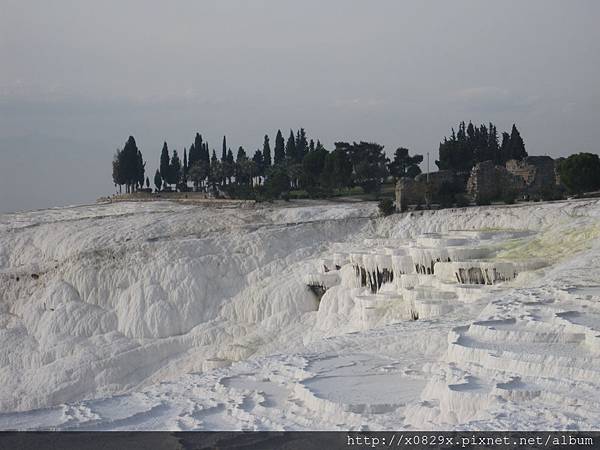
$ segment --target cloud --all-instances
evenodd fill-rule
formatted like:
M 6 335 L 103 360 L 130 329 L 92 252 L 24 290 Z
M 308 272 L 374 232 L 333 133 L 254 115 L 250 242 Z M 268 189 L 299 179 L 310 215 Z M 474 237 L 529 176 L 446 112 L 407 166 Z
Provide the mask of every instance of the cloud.
M 370 98 L 366 98 L 359 97 L 353 98 L 338 99 L 334 101 L 334 105 L 336 108 L 348 110 L 374 110 L 379 108 L 387 103 L 387 99 L 368 97 Z
M 522 112 L 530 110 L 534 108 L 539 99 L 535 96 L 519 94 L 506 88 L 491 86 L 481 86 L 468 88 L 453 92 L 450 97 L 463 108 L 471 111 L 492 113 L 505 112 Z

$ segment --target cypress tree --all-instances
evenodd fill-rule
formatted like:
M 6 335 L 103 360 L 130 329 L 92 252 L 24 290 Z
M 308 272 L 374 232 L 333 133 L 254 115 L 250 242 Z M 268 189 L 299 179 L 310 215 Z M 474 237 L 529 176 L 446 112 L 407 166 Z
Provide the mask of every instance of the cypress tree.
M 170 177 L 170 183 L 176 185 L 179 183 L 181 176 L 181 163 L 176 150 L 173 150 L 173 154 L 171 160 L 169 173 Z
M 245 164 L 248 158 L 246 153 L 242 146 L 240 146 L 237 152 L 236 159 L 234 167 L 235 180 L 237 185 L 244 183 L 245 179 L 244 168 L 245 168 Z
M 156 189 L 157 193 L 158 192 L 161 190 L 162 186 L 162 178 L 160 173 L 159 170 L 156 170 L 154 177 L 154 182 Z
M 263 148 L 262 152 L 263 168 L 264 168 L 268 169 L 271 165 L 272 164 L 271 153 L 270 144 L 268 135 L 265 135 L 264 138 Z
M 210 155 L 208 142 L 207 141 L 204 145 L 203 153 L 202 154 L 202 158 L 203 160 L 207 165 L 210 164 Z
M 138 150 L 137 155 L 136 173 L 137 177 L 136 182 L 140 187 L 141 188 L 143 187 L 145 176 L 145 163 L 143 159 L 143 156 L 140 150 Z
M 115 186 L 119 185 L 119 192 L 122 192 L 122 185 L 126 183 L 121 164 L 123 159 L 121 153 L 123 152 L 119 149 L 117 149 L 113 159 L 112 166 L 112 176 Z
M 186 149 L 184 146 L 183 168 L 183 176 L 184 180 L 186 180 L 188 168 L 188 162 Z
M 521 160 L 528 156 L 525 146 L 524 142 L 515 124 L 513 124 L 510 137 L 510 144 L 509 146 L 510 150 L 511 158 Z
M 140 182 L 141 165 L 143 168 L 143 158 L 142 161 L 134 138 L 130 135 L 123 149 L 119 154 L 119 162 L 118 164 L 120 173 L 126 186 L 126 192 L 132 192 L 133 188 Z M 142 178 L 142 184 L 143 182 L 143 176 Z
M 497 164 L 499 163 L 499 147 L 497 130 L 495 125 L 490 122 L 489 126 L 488 141 L 488 147 L 490 156 L 493 161 Z
M 508 160 L 512 159 L 512 157 L 510 145 L 510 136 L 508 133 L 504 132 L 502 134 L 502 140 L 500 150 L 500 163 L 505 164 Z
M 274 156 L 274 165 L 282 165 L 285 161 L 285 143 L 284 139 L 280 130 L 278 130 L 275 141 Z
M 235 168 L 235 161 L 231 149 L 228 149 L 226 160 L 223 165 L 223 168 L 224 176 L 227 180 L 228 184 L 231 184 L 231 178 L 234 174 Z
M 296 147 L 296 161 L 301 162 L 306 154 L 308 153 L 309 149 L 309 145 L 307 139 L 305 130 L 302 128 L 297 132 Z
M 189 148 L 188 157 L 188 169 L 192 167 L 197 161 L 196 152 L 194 143 L 192 143 Z
M 196 133 L 194 144 L 196 151 L 197 160 L 201 159 L 200 156 L 203 146 L 203 140 L 202 136 L 198 133 Z
M 209 177 L 209 181 L 213 187 L 218 183 L 222 181 L 222 164 L 217 157 L 215 150 L 213 148 L 212 155 L 210 160 Z
M 240 162 L 243 160 L 247 159 L 247 155 L 245 151 L 241 145 L 238 149 L 238 151 L 236 157 L 236 162 Z
M 257 176 L 264 176 L 265 172 L 265 166 L 264 162 L 263 153 L 260 149 L 257 149 L 254 154 L 252 159 L 255 165 L 255 169 Z
M 148 177 L 146 177 L 146 188 L 149 189 L 150 187 L 150 181 Z
M 226 136 L 223 137 L 222 147 L 222 151 L 221 162 L 225 162 L 227 158 L 227 151 L 226 140 Z
M 285 159 L 288 163 L 292 163 L 296 161 L 297 159 L 296 144 L 294 135 L 293 130 L 290 130 L 290 134 L 287 141 L 285 148 Z
M 159 167 L 160 173 L 165 184 L 169 184 L 170 163 L 169 152 L 167 142 L 165 141 L 161 152 L 160 163 Z

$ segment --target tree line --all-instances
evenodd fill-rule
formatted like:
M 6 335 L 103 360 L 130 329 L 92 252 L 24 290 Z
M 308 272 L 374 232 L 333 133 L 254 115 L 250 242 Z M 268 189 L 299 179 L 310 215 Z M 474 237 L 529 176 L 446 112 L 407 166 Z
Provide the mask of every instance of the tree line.
M 235 153 L 227 144 L 227 138 L 223 137 L 220 156 L 198 132 L 189 147 L 184 149 L 182 159 L 176 149 L 171 150 L 165 141 L 160 152 L 159 166 L 154 175 L 154 191 L 197 191 L 227 194 L 235 198 L 285 198 L 292 192 L 308 197 L 326 197 L 358 186 L 366 193 L 378 194 L 384 181 L 391 176 L 396 180 L 403 177 L 415 178 L 421 171 L 422 155 L 411 155 L 406 147 L 398 147 L 390 160 L 384 152 L 384 147 L 374 142 L 335 142 L 333 150 L 328 150 L 319 140 L 309 139 L 305 130 L 301 128 L 295 132 L 291 130 L 286 140 L 278 129 L 272 148 L 270 137 L 265 134 L 262 146 L 249 155 L 241 145 Z M 511 159 L 520 160 L 528 156 L 523 138 L 514 124 L 510 133 L 503 132 L 500 139 L 494 123 L 476 125 L 462 121 L 457 130 L 452 129 L 450 137 L 444 137 L 439 147 L 439 159 L 435 162 L 440 170 L 451 170 L 456 174 L 468 176 L 473 166 L 479 162 L 490 160 L 501 166 Z M 121 193 L 123 185 L 127 193 L 139 190 L 151 191 L 150 182 L 145 173 L 146 162 L 131 135 L 122 149 L 116 151 L 112 164 L 112 178 Z M 574 193 L 600 189 L 600 162 L 595 154 L 583 153 L 557 159 L 557 169 L 568 191 Z
M 483 124 L 476 127 L 471 121 L 467 126 L 464 121 L 459 124 L 457 133 L 453 128 L 449 139 L 445 136 L 439 147 L 439 159 L 436 164 L 440 170 L 451 170 L 457 173 L 469 173 L 473 166 L 477 163 L 490 160 L 499 165 L 503 165 L 509 160 L 514 159 L 521 160 L 528 156 L 524 142 L 515 124 L 510 133 L 503 132 L 500 143 L 496 126 L 492 122 L 487 126 Z
M 386 157 L 383 145 L 371 142 L 336 142 L 332 151 L 327 150 L 319 140 L 309 139 L 305 130 L 301 128 L 295 132 L 291 130 L 286 140 L 278 129 L 272 149 L 270 137 L 265 134 L 262 146 L 250 156 L 241 145 L 235 155 L 227 143 L 227 138 L 223 137 L 220 155 L 197 133 L 189 148 L 184 148 L 182 159 L 176 149 L 170 150 L 167 142 L 163 143 L 159 161 L 159 166 L 154 175 L 154 186 L 156 191 L 186 191 L 190 190 L 217 193 L 222 192 L 237 198 L 278 198 L 287 196 L 290 191 L 302 191 L 308 197 L 324 197 L 332 195 L 336 191 L 359 186 L 367 193 L 378 193 L 382 184 L 389 175 L 398 178 L 405 176 L 415 176 L 421 172 L 419 165 L 423 159 L 422 155 L 411 156 L 408 149 L 401 147 L 396 150 L 391 161 Z M 143 189 L 145 164 L 133 137 L 129 137 L 123 150 L 117 150 L 113 162 L 113 180 L 120 190 L 122 185 L 126 185 L 126 192 Z M 129 162 L 134 152 L 137 158 L 134 166 Z M 146 177 L 146 186 L 145 190 L 149 190 L 149 181 Z

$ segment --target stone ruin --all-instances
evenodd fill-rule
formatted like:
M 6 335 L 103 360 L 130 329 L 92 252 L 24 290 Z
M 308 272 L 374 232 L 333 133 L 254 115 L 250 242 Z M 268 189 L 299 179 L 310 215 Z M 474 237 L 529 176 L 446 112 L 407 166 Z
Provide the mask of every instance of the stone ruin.
M 429 174 L 421 174 L 414 179 L 408 178 L 402 178 L 397 182 L 395 193 L 397 210 L 402 211 L 407 209 L 409 205 L 422 205 L 429 204 L 438 194 L 442 185 L 449 185 L 462 186 L 468 197 L 471 201 L 500 199 L 509 193 L 517 198 L 530 199 L 536 199 L 556 197 L 562 190 L 556 168 L 555 161 L 547 156 L 531 156 L 521 160 L 510 160 L 504 165 L 497 165 L 491 160 L 478 163 L 473 167 L 467 179 L 448 170 L 433 172 Z
M 520 176 L 510 172 L 506 167 L 496 165 L 491 161 L 485 161 L 475 165 L 472 169 L 466 187 L 466 191 L 472 201 L 498 199 L 507 194 L 518 194 L 523 192 L 526 187 L 526 181 Z
M 432 198 L 440 189 L 442 185 L 455 183 L 457 178 L 453 172 L 449 170 L 442 170 L 426 174 L 420 174 L 414 178 L 402 178 L 397 182 L 395 192 L 397 210 L 401 211 L 406 209 L 410 205 L 425 205 L 431 203 Z

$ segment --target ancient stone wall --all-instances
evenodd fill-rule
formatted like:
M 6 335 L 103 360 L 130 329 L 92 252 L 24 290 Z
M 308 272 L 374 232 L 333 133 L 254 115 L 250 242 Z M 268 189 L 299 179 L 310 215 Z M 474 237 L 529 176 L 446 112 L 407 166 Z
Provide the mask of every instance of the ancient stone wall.
M 509 160 L 504 167 L 495 165 L 493 161 L 485 161 L 477 164 L 473 167 L 466 183 L 466 191 L 469 197 L 475 201 L 480 199 L 492 201 L 500 199 L 507 195 L 530 198 L 545 198 L 555 196 L 560 190 L 559 181 L 554 160 L 547 156 L 533 156 L 520 160 Z M 428 204 L 439 194 L 442 185 L 451 185 L 461 192 L 465 187 L 464 178 L 449 171 L 437 171 L 429 174 L 429 183 L 427 179 L 427 174 L 420 174 L 415 179 L 405 178 L 399 180 L 396 186 L 396 206 L 398 210 L 405 210 L 409 205 Z
M 466 186 L 467 194 L 474 200 L 482 199 L 483 200 L 491 200 L 498 199 L 510 193 L 517 195 L 524 191 L 526 184 L 523 178 L 512 173 L 502 166 L 495 166 L 492 160 L 479 163 L 474 166 L 472 170 Z
M 410 205 L 424 205 L 431 202 L 432 199 L 444 184 L 453 184 L 455 181 L 455 175 L 449 170 L 441 170 L 443 171 L 432 172 L 428 175 L 423 173 L 418 175 L 415 179 L 407 178 L 403 178 L 398 181 L 396 185 L 396 208 L 400 211 L 405 209 Z
M 538 197 L 544 194 L 548 194 L 554 191 L 558 190 L 557 174 L 554 160 L 547 156 L 531 156 L 521 160 L 509 160 L 506 164 L 506 168 L 510 173 L 520 177 L 524 180 L 525 184 L 524 193 L 529 196 Z

